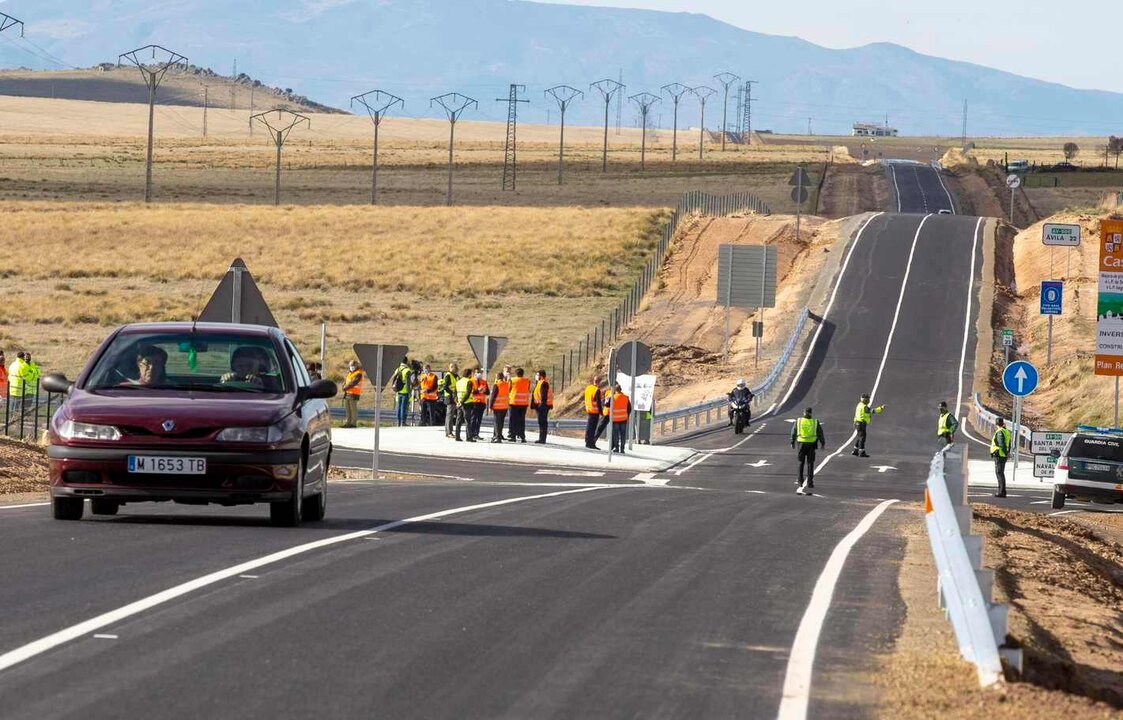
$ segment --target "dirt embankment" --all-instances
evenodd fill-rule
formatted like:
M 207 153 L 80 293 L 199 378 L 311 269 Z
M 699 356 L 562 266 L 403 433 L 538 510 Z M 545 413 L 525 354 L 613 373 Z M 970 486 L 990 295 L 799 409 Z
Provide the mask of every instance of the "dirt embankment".
M 36 446 L 0 438 L 0 497 L 44 492 L 47 488 L 49 481 L 47 457 L 44 450 Z
M 991 163 L 985 166 L 976 166 L 969 163 L 960 163 L 950 167 L 954 175 L 953 185 L 958 201 L 957 209 L 961 214 L 1010 219 L 1010 191 L 1006 184 L 1006 176 L 1001 167 Z M 1025 227 L 1041 220 L 1041 216 L 1028 198 L 1023 187 L 1014 191 L 1014 223 L 1019 227 Z
M 1042 222 L 1031 225 L 1011 239 L 999 241 L 997 267 L 1002 292 L 996 294 L 995 327 L 1011 327 L 1015 332 L 1016 347 L 1012 356 L 1032 361 L 1042 373 L 1039 390 L 1027 398 L 1024 409 L 1030 425 L 1044 429 L 1065 429 L 1080 424 L 1111 424 L 1114 412 L 1112 379 L 1093 375 L 1095 341 L 1098 259 L 1099 215 L 1065 213 L 1048 218 L 1048 222 L 1080 224 L 1083 243 L 1075 248 L 1051 248 L 1042 244 Z M 1041 280 L 1064 279 L 1063 315 L 1054 318 L 1052 362 L 1047 364 L 1048 318 L 1038 313 Z M 995 401 L 1001 401 L 1005 393 L 995 392 Z M 994 358 L 1001 360 L 1000 348 Z
M 836 161 L 828 170 L 819 200 L 819 215 L 828 218 L 839 218 L 856 215 L 863 212 L 886 210 L 890 205 L 892 194 L 889 182 L 881 165 L 863 166 L 859 164 L 840 164 Z
M 957 718 L 985 720 L 1036 720 L 1108 718 L 1120 717 L 1123 657 L 1123 548 L 1104 541 L 1086 529 L 1062 519 L 976 505 L 976 530 L 984 533 L 988 567 L 996 567 L 996 601 L 1010 603 L 1009 640 L 1023 647 L 1025 676 L 996 688 L 980 689 L 974 667 L 960 658 L 951 625 L 936 605 L 934 565 L 924 524 L 920 519 L 905 528 L 908 543 L 899 578 L 900 591 L 907 607 L 906 622 L 892 652 L 886 656 L 877 681 L 881 689 L 878 716 L 886 718 Z

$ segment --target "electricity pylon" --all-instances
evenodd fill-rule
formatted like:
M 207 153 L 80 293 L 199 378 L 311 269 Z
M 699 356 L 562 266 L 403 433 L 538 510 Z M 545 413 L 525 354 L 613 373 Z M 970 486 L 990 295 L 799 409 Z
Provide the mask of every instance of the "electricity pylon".
M 602 173 L 605 173 L 607 169 L 607 158 L 609 115 L 609 111 L 612 98 L 625 87 L 622 83 L 611 79 L 604 79 L 590 84 L 590 90 L 595 89 L 600 92 L 605 104 L 604 137 L 602 156 Z
M 446 198 L 446 204 L 450 207 L 453 203 L 452 196 L 454 159 L 453 154 L 455 126 L 461 115 L 470 107 L 478 108 L 478 102 L 474 99 L 456 92 L 451 92 L 432 98 L 430 102 L 430 108 L 436 103 L 442 107 L 450 124 L 449 156 L 448 163 L 448 176 Z
M 187 57 L 158 45 L 147 45 L 119 56 L 118 67 L 122 65 L 123 60 L 132 63 L 140 70 L 145 80 L 149 95 L 149 111 L 145 190 L 144 199 L 146 203 L 151 202 L 154 128 L 154 108 L 157 89 L 167 73 L 174 68 L 186 69 L 188 62 Z M 141 58 L 141 53 L 151 51 L 151 63 Z M 157 53 L 160 53 L 161 58 L 157 63 Z
M 752 129 L 752 85 L 759 84 L 756 80 L 746 80 L 744 85 L 745 99 L 743 110 L 742 129 L 744 135 L 745 145 L 752 145 L 751 135 Z
M 565 115 L 569 103 L 578 98 L 583 99 L 585 93 L 567 85 L 559 85 L 545 90 L 545 95 L 552 98 L 557 102 L 560 112 L 560 130 L 558 172 L 558 185 L 563 184 L 564 139 L 565 127 Z
M 386 113 L 396 105 L 401 105 L 404 109 L 404 100 L 394 95 L 377 89 L 352 97 L 350 102 L 352 109 L 356 102 L 362 105 L 367 111 L 373 123 L 373 151 L 371 197 L 371 204 L 375 205 L 377 201 L 377 180 L 379 149 L 379 130 L 380 124 Z
M 675 82 L 661 87 L 661 90 L 671 96 L 674 104 L 673 119 L 672 161 L 674 162 L 677 158 L 677 119 L 679 103 L 682 96 L 691 91 L 689 87 L 680 83 Z
M 727 111 L 729 88 L 733 83 L 740 80 L 740 77 L 733 73 L 729 72 L 723 72 L 713 76 L 724 87 L 722 128 L 721 149 L 723 152 L 726 148 L 727 128 Z
M 17 25 L 20 25 L 20 38 L 24 37 L 24 23 L 16 18 L 1 12 L 0 13 L 0 32 L 3 32 L 8 29 Z
M 637 104 L 641 114 L 642 133 L 641 138 L 641 171 L 645 169 L 645 156 L 646 132 L 648 121 L 648 115 L 651 107 L 656 103 L 660 101 L 660 98 L 648 92 L 644 92 L 631 96 L 629 99 Z
M 704 157 L 705 135 L 705 107 L 707 99 L 716 93 L 716 90 L 707 86 L 699 86 L 691 89 L 691 92 L 698 97 L 701 107 L 700 128 L 700 139 L 699 158 L 701 161 Z
M 296 126 L 303 122 L 310 126 L 310 119 L 302 114 L 282 108 L 278 108 L 252 116 L 251 121 L 256 120 L 267 128 L 276 146 L 276 164 L 274 205 L 280 205 L 281 174 L 282 148 L 288 136 Z M 272 123 L 268 116 L 275 112 L 277 116 Z

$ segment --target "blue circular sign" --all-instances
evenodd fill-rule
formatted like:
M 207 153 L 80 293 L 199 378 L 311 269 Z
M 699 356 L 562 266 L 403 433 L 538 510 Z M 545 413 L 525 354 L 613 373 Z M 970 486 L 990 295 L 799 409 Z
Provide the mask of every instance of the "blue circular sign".
M 1044 297 L 1046 302 L 1052 304 L 1056 303 L 1060 298 L 1060 292 L 1058 288 L 1051 286 L 1046 288 Z
M 1034 392 L 1039 382 L 1039 375 L 1037 370 L 1031 363 L 1024 361 L 1016 361 L 1009 364 L 1005 369 L 1002 377 L 1004 388 L 1012 395 L 1016 397 L 1024 397 Z

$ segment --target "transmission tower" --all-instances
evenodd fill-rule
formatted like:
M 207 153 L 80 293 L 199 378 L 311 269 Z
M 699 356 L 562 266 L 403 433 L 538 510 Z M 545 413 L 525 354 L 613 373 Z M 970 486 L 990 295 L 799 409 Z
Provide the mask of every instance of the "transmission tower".
M 677 82 L 666 85 L 661 88 L 664 92 L 671 96 L 674 105 L 673 114 L 672 158 L 673 163 L 677 158 L 677 119 L 679 103 L 682 96 L 692 90 L 687 86 Z
M 145 191 L 144 198 L 145 203 L 151 202 L 154 125 L 154 110 L 156 91 L 166 74 L 174 68 L 186 69 L 188 62 L 187 57 L 158 45 L 147 45 L 119 56 L 118 68 L 126 61 L 136 66 L 144 77 L 149 92 L 149 112 Z M 151 56 L 149 61 L 142 59 L 141 55 L 150 52 Z M 159 52 L 160 58 L 156 58 Z
M 377 181 L 379 146 L 379 130 L 380 124 L 386 113 L 396 105 L 401 105 L 404 109 L 404 101 L 395 95 L 376 89 L 351 98 L 350 104 L 353 109 L 357 102 L 366 109 L 373 123 L 373 150 L 371 200 L 371 204 L 375 205 L 377 201 Z
M 230 95 L 230 112 L 233 113 L 235 109 L 235 90 L 238 76 L 237 67 L 237 60 L 235 56 L 233 63 L 233 69 L 231 78 Z
M 744 142 L 750 146 L 752 143 L 751 139 L 752 125 L 751 121 L 752 87 L 753 84 L 758 84 L 758 81 L 750 80 L 746 80 L 744 84 L 744 90 L 745 96 L 742 119 L 742 132 L 744 136 Z
M 726 147 L 727 129 L 727 107 L 728 103 L 729 89 L 732 84 L 740 79 L 738 76 L 730 72 L 723 72 L 713 77 L 724 87 L 723 104 L 722 133 L 721 144 L 721 150 L 724 151 Z
M 202 134 L 204 138 L 208 137 L 208 120 L 209 98 L 209 85 L 203 84 L 201 82 L 204 92 L 203 118 L 202 129 Z
M 647 92 L 643 92 L 628 98 L 636 104 L 640 114 L 642 130 L 641 141 L 641 171 L 645 169 L 645 157 L 646 133 L 649 111 L 654 104 L 660 101 L 659 97 Z
M 302 114 L 281 108 L 277 108 L 251 117 L 251 121 L 256 120 L 267 128 L 276 146 L 276 164 L 274 205 L 280 205 L 281 173 L 281 166 L 282 149 L 287 138 L 294 128 L 301 123 L 306 123 L 310 128 L 310 119 Z M 271 121 L 269 116 L 276 112 L 276 118 Z
M 738 83 L 737 89 L 736 102 L 736 106 L 734 118 L 734 132 L 739 133 L 742 131 L 742 122 L 744 102 L 744 87 Z
M 621 92 L 624 88 L 623 84 L 611 79 L 604 79 L 590 84 L 590 90 L 595 89 L 601 94 L 605 104 L 604 129 L 604 139 L 602 155 L 602 173 L 606 173 L 607 165 L 608 130 L 609 124 L 609 112 L 612 99 L 616 94 Z
M 626 85 L 624 84 L 623 71 L 620 67 L 618 75 L 618 82 L 620 85 L 622 92 L 617 98 L 616 107 L 616 130 L 615 135 L 620 136 L 621 134 L 622 118 L 623 96 L 626 91 Z
M 446 199 L 446 204 L 452 206 L 453 168 L 453 155 L 455 124 L 463 113 L 471 106 L 478 109 L 477 101 L 460 93 L 452 92 L 431 99 L 430 108 L 436 103 L 442 107 L 450 124 L 449 156 L 448 165 L 448 179 Z
M 560 113 L 560 129 L 558 171 L 558 185 L 563 184 L 564 143 L 565 123 L 565 115 L 569 104 L 575 99 L 583 99 L 585 93 L 567 85 L 559 85 L 545 90 L 545 95 L 552 98 L 557 102 Z
M 716 90 L 707 86 L 699 86 L 691 89 L 691 92 L 697 96 L 699 100 L 701 108 L 700 127 L 700 137 L 699 158 L 701 161 L 704 157 L 705 135 L 705 106 L 709 97 L 716 94 Z
M 24 37 L 24 23 L 16 18 L 1 12 L 0 13 L 0 32 L 3 32 L 14 26 L 19 25 L 20 29 L 20 38 Z
M 963 104 L 962 125 L 962 148 L 966 151 L 967 143 L 967 135 L 968 113 L 968 102 L 965 97 Z
M 504 166 L 501 187 L 503 191 L 509 190 L 516 191 L 517 159 L 517 111 L 518 103 L 529 103 L 529 100 L 519 98 L 518 94 L 525 91 L 525 86 L 516 84 L 509 84 L 509 97 L 496 99 L 497 102 L 508 102 L 508 114 L 506 132 Z

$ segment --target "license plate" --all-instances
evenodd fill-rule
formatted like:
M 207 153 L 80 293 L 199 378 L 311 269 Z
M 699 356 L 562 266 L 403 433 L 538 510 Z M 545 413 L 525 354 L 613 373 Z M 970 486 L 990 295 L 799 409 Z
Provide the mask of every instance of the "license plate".
M 206 458 L 147 456 L 128 456 L 128 473 L 158 474 L 177 474 L 200 475 L 206 473 Z

